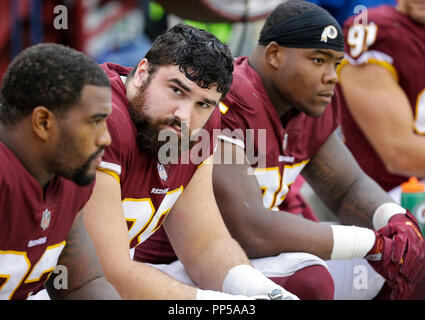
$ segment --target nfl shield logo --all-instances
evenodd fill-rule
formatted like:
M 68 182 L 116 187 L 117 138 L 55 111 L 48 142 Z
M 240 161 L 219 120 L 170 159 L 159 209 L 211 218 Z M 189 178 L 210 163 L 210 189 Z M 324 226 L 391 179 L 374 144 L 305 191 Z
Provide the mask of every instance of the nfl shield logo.
M 168 176 L 164 167 L 162 164 L 158 164 L 157 169 L 158 167 L 158 172 L 161 179 L 165 181 L 167 180 Z
M 47 209 L 45 209 L 42 214 L 42 218 L 41 220 L 40 227 L 44 230 L 45 230 L 49 227 L 51 215 L 51 212 Z

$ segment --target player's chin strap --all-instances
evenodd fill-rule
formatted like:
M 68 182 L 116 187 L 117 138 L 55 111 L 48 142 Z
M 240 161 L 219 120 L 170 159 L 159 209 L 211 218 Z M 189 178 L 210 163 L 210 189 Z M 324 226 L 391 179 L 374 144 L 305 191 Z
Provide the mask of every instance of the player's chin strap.
M 353 226 L 331 225 L 333 236 L 333 249 L 331 255 L 331 259 L 345 259 L 362 258 L 366 256 L 375 244 L 376 238 L 375 233 L 373 230 L 365 228 Z M 373 218 L 373 225 L 375 230 L 378 230 L 387 225 L 391 217 L 397 214 L 405 214 L 406 210 L 397 204 L 388 202 L 381 205 L 376 209 Z
M 299 298 L 286 290 L 269 279 L 258 270 L 248 265 L 238 265 L 230 269 L 223 282 L 222 291 L 226 293 L 251 297 L 256 299 L 277 300 L 299 300 Z

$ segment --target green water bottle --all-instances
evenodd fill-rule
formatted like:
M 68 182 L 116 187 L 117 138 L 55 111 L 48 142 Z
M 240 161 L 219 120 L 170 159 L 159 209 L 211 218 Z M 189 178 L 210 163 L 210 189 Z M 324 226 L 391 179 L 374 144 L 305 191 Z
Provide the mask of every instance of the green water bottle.
M 401 206 L 409 210 L 416 218 L 418 222 L 420 228 L 423 234 L 425 234 L 425 185 L 418 181 L 417 177 L 410 177 L 408 181 L 401 184 Z

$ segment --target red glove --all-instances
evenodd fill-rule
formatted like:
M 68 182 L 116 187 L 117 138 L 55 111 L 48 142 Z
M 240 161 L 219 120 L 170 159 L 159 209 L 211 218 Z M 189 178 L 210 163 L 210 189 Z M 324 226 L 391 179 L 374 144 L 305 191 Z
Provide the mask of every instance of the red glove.
M 375 232 L 376 237 L 376 241 L 374 246 L 366 257 L 374 269 L 385 278 L 392 289 L 391 295 L 391 299 L 407 299 L 413 291 L 416 283 L 422 280 L 425 274 L 424 261 L 425 263 L 425 242 L 415 219 L 408 210 L 406 214 L 398 214 L 392 217 L 386 226 Z
M 385 236 L 379 232 L 375 232 L 376 237 L 376 241 L 374 246 L 365 258 L 369 261 L 369 263 L 380 275 L 384 277 L 391 289 L 391 299 L 406 299 L 412 293 L 410 287 L 406 278 L 400 274 L 400 265 L 392 260 L 392 251 L 394 244 L 393 240 Z
M 414 283 L 421 281 L 424 275 L 422 271 L 425 261 L 425 242 L 415 217 L 407 210 L 406 214 L 401 214 L 393 216 L 389 221 L 387 225 L 379 230 L 383 235 L 392 239 L 393 241 L 392 259 L 394 263 L 401 264 L 400 273 L 406 277 L 410 283 Z

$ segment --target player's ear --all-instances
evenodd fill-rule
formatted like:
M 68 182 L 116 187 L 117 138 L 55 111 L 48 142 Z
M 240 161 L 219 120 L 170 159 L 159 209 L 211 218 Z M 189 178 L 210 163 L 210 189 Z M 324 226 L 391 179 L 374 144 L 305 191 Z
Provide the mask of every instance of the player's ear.
M 148 72 L 149 64 L 147 60 L 148 59 L 142 59 L 139 63 L 136 69 L 135 73 L 133 77 L 133 84 L 136 88 L 140 88 L 145 82 L 148 76 Z
M 278 69 L 281 63 L 282 58 L 283 58 L 281 50 L 282 48 L 274 41 L 273 41 L 268 44 L 267 45 L 265 49 L 265 58 L 268 65 L 275 69 Z
M 43 106 L 37 106 L 32 113 L 32 124 L 33 130 L 37 136 L 41 139 L 45 141 L 49 140 L 49 138 L 52 132 L 54 117 L 53 113 L 47 108 Z

